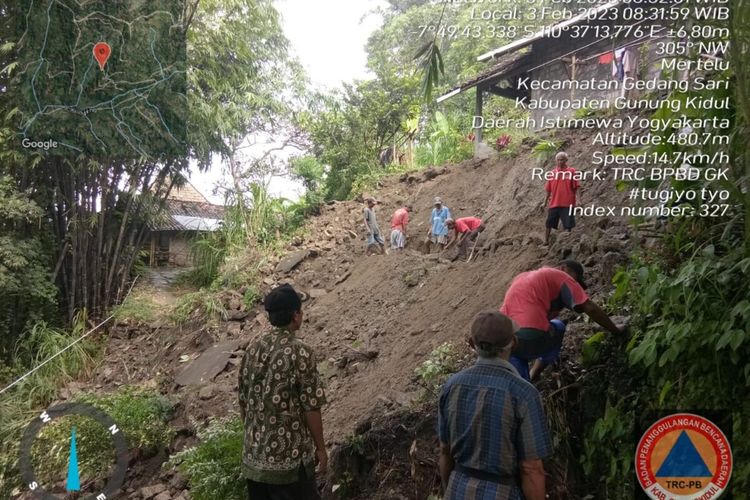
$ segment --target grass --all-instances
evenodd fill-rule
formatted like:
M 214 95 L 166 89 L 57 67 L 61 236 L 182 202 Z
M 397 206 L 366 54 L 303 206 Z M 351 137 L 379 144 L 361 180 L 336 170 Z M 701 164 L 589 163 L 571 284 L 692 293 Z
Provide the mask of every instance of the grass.
M 84 375 L 88 375 L 95 365 L 101 352 L 97 342 L 88 339 L 78 343 L 42 367 L 0 397 L 0 498 L 10 498 L 18 493 L 17 488 L 21 486 L 17 466 L 20 439 L 23 431 L 30 421 L 39 414 L 39 409 L 47 405 L 57 397 L 57 392 L 61 386 Z M 30 367 L 39 365 L 46 359 L 82 336 L 85 332 L 87 321 L 86 315 L 82 313 L 75 318 L 71 332 L 54 328 L 43 322 L 36 323 L 30 328 L 16 347 L 14 359 L 16 363 L 12 370 L 5 369 L 4 373 L 25 373 Z
M 61 475 L 67 470 L 70 434 L 71 428 L 75 426 L 82 483 L 105 478 L 110 469 L 114 459 L 114 452 L 111 435 L 107 430 L 90 418 L 78 416 L 66 416 L 55 420 L 41 431 L 32 448 L 32 458 L 37 476 L 43 484 L 53 484 L 64 479 Z M 104 395 L 86 394 L 74 400 L 79 403 L 86 403 L 105 411 L 116 423 L 125 436 L 130 449 L 145 450 L 146 453 L 155 453 L 158 449 L 167 445 L 172 438 L 173 432 L 167 422 L 171 414 L 173 405 L 159 393 L 144 391 L 129 386 L 115 393 Z
M 211 421 L 205 430 L 198 432 L 199 444 L 176 454 L 168 462 L 168 466 L 175 466 L 189 480 L 191 497 L 195 500 L 240 500 L 246 498 L 245 483 L 242 477 L 241 466 L 243 442 L 243 428 L 239 417 L 224 421 L 218 420 Z
M 157 291 L 149 286 L 140 286 L 135 288 L 122 304 L 115 307 L 112 312 L 116 321 L 122 322 L 130 320 L 135 322 L 150 323 L 157 319 L 163 313 L 165 308 L 154 301 L 153 296 Z

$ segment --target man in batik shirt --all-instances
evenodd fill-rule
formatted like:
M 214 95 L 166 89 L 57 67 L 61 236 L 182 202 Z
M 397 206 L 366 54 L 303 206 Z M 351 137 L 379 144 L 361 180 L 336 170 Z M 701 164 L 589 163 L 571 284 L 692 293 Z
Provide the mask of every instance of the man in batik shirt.
M 320 408 L 325 402 L 325 396 L 312 350 L 296 338 L 295 333 L 301 326 L 303 318 L 300 297 L 290 285 L 282 285 L 273 290 L 266 296 L 264 304 L 274 330 L 261 335 L 248 346 L 241 365 L 239 384 L 240 412 L 244 427 L 243 473 L 247 481 L 249 499 L 267 500 L 319 499 L 315 478 L 315 462 L 319 467 L 319 473 L 325 474 L 328 459 L 323 437 L 322 421 Z

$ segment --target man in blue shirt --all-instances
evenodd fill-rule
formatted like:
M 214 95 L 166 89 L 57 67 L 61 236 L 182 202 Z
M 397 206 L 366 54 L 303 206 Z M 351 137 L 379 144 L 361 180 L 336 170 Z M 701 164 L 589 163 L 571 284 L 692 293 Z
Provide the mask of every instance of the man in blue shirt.
M 551 455 L 552 446 L 540 395 L 533 385 L 521 378 L 508 360 L 516 343 L 515 326 L 511 319 L 501 313 L 493 311 L 479 313 L 474 319 L 468 341 L 479 356 L 476 364 L 452 376 L 443 387 L 440 395 L 438 415 L 438 429 L 440 444 L 439 468 L 446 500 L 543 500 L 545 496 L 545 474 L 542 460 Z
M 450 210 L 444 206 L 440 197 L 434 197 L 434 207 L 431 212 L 429 228 L 427 240 L 427 253 L 430 253 L 432 244 L 437 245 L 439 250 L 443 249 L 447 243 L 449 230 L 446 224 L 446 220 L 451 218 Z

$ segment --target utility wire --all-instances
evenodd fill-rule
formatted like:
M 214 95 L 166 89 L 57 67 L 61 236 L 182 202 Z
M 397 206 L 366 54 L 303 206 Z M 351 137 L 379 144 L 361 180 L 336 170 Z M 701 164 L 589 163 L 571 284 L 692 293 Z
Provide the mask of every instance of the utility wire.
M 0 395 L 4 394 L 7 391 L 18 384 L 37 371 L 54 359 L 58 357 L 71 348 L 89 336 L 111 320 L 115 316 L 112 314 L 79 338 L 64 348 L 49 357 L 44 361 L 0 391 Z M 128 298 L 138 278 L 137 276 L 131 285 L 123 302 Z

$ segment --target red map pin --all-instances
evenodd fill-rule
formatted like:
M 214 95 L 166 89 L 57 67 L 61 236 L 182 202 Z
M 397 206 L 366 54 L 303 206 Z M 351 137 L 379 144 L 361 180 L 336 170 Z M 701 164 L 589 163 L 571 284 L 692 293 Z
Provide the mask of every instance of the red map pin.
M 107 43 L 103 42 L 99 42 L 94 46 L 93 50 L 93 54 L 95 58 L 98 62 L 101 70 L 103 71 L 106 63 L 111 53 L 111 47 Z

